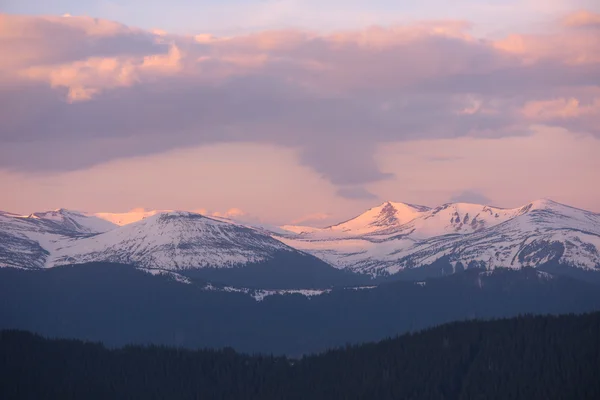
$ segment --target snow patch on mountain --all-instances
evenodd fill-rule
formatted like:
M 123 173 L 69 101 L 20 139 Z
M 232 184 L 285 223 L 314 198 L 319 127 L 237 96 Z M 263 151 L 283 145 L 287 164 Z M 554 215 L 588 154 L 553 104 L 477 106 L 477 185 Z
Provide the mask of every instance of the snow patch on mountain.
M 283 295 L 296 294 L 304 296 L 310 299 L 313 297 L 331 293 L 333 289 L 291 289 L 271 290 L 259 289 L 239 288 L 228 286 L 219 287 L 211 284 L 208 284 L 202 289 L 212 291 L 219 291 L 241 293 L 251 296 L 258 302 L 262 301 L 269 296 L 279 296 Z M 362 286 L 360 287 L 350 287 L 337 290 L 368 290 L 377 288 L 377 286 Z
M 175 281 L 186 284 L 191 284 L 192 282 L 190 279 L 180 274 L 175 273 L 175 272 L 158 269 L 140 268 L 136 268 L 141 271 L 145 272 L 154 276 L 166 276 Z

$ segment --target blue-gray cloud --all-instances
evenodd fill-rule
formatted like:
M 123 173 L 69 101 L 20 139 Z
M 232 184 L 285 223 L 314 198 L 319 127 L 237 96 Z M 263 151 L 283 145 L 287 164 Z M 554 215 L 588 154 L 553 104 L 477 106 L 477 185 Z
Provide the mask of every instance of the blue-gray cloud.
M 362 187 L 358 186 L 356 187 L 342 187 L 337 190 L 336 194 L 341 197 L 352 200 L 375 200 L 379 197 Z
M 479 191 L 471 190 L 466 190 L 452 196 L 449 200 L 451 202 L 457 202 L 478 204 L 487 205 L 492 205 L 492 200 Z

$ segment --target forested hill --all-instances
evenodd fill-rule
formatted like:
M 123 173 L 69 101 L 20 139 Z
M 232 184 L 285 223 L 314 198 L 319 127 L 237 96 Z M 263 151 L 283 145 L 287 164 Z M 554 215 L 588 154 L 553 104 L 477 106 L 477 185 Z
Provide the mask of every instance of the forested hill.
M 271 295 L 258 302 L 248 294 L 202 289 L 199 284 L 183 284 L 163 276 L 154 276 L 125 265 L 100 263 L 33 271 L 0 268 L 0 329 L 20 329 L 52 337 L 64 337 L 101 342 L 110 347 L 120 347 L 131 343 L 180 346 L 192 349 L 231 347 L 235 350 L 250 353 L 256 352 L 296 357 L 351 343 L 369 342 L 454 321 L 511 317 L 523 314 L 562 314 L 600 311 L 600 291 L 598 285 L 569 278 L 548 275 L 532 269 L 486 271 L 471 269 L 442 278 L 429 279 L 422 282 L 394 282 L 382 284 L 372 289 L 358 290 L 333 289 L 330 293 L 309 297 L 299 294 Z
M 155 399 L 471 399 L 600 399 L 600 312 L 577 316 L 527 316 L 503 320 L 458 322 L 376 343 L 349 347 L 298 360 L 238 354 L 232 350 L 212 350 L 194 351 L 163 347 L 131 347 L 109 350 L 101 345 L 72 340 L 50 340 L 22 331 L 1 331 L 0 339 L 0 399 L 111 399 L 132 398 Z

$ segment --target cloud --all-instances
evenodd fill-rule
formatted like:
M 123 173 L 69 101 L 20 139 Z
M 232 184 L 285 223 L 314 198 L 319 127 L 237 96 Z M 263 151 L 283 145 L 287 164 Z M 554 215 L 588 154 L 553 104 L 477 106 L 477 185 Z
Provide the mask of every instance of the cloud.
M 174 35 L 131 28 L 114 22 L 84 17 L 42 17 L 0 16 L 0 52 L 11 55 L 0 60 L 0 102 L 5 105 L 0 111 L 0 168 L 25 171 L 73 171 L 116 159 L 159 153 L 178 148 L 219 143 L 255 143 L 281 145 L 298 151 L 299 161 L 338 187 L 340 196 L 348 198 L 374 198 L 362 186 L 394 177 L 381 169 L 374 155 L 378 146 L 397 141 L 468 136 L 500 137 L 527 134 L 531 125 L 541 123 L 600 135 L 598 116 L 600 69 L 600 34 L 577 26 L 593 24 L 594 14 L 570 16 L 548 33 L 511 35 L 497 40 L 474 38 L 466 21 L 437 21 L 324 34 L 295 30 L 270 31 L 227 37 Z
M 351 185 L 363 184 L 392 178 L 393 174 L 381 172 L 370 150 L 373 144 L 366 144 L 359 141 L 350 139 L 340 143 L 330 143 L 326 138 L 317 146 L 312 146 L 305 149 L 301 155 L 301 160 L 307 165 L 321 171 L 324 176 L 334 184 Z M 343 136 L 343 131 L 339 133 Z
M 427 161 L 434 162 L 452 162 L 461 160 L 464 158 L 457 156 L 443 156 L 439 155 L 441 156 L 430 156 L 426 158 Z
M 563 20 L 564 25 L 568 27 L 589 27 L 600 28 L 600 14 L 587 11 L 583 10 L 567 15 Z
M 61 87 L 68 89 L 67 98 L 68 102 L 91 100 L 96 95 L 102 91 L 122 87 L 128 87 L 150 76 L 156 80 L 157 76 L 175 74 L 180 70 L 181 50 L 173 44 L 167 54 L 156 54 L 145 56 L 137 64 L 134 60 L 127 58 L 101 58 L 95 57 L 67 64 L 31 67 L 23 70 L 21 75 L 34 81 L 48 82 L 52 88 Z
M 247 216 L 247 213 L 246 213 L 242 210 L 238 208 L 232 208 L 224 212 L 215 212 L 211 213 L 212 216 L 226 218 L 233 218 L 233 219 L 242 217 Z
M 8 78 L 7 73 L 17 73 L 23 68 L 37 66 L 61 64 L 72 62 L 81 61 L 91 57 L 140 56 L 165 53 L 169 48 L 163 43 L 156 40 L 156 35 L 143 30 L 129 27 L 119 23 L 90 17 L 28 16 L 18 16 L 7 14 L 0 14 L 0 50 L 11 57 L 3 57 L 0 61 L 0 72 Z
M 487 205 L 491 205 L 492 200 L 483 194 L 477 191 L 473 190 L 466 190 L 456 194 L 452 196 L 449 200 L 451 202 L 458 202 L 478 204 Z
M 371 200 L 378 199 L 378 196 L 361 187 L 342 187 L 337 190 L 336 194 L 341 197 L 346 199 L 355 200 Z
M 595 98 L 588 104 L 583 104 L 576 98 L 560 98 L 558 99 L 527 102 L 523 109 L 523 114 L 529 118 L 539 120 L 551 120 L 559 118 L 562 119 L 576 118 L 587 115 L 596 114 L 600 117 L 600 98 Z
M 330 219 L 332 217 L 331 214 L 325 213 L 314 213 L 312 214 L 306 215 L 302 217 L 295 219 L 291 221 L 291 224 L 301 224 L 305 223 L 322 221 Z

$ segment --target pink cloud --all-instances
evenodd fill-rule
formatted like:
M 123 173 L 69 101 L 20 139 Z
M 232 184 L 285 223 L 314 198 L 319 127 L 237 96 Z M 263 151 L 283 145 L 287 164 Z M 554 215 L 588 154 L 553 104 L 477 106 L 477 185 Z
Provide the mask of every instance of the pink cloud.
M 242 217 L 247 216 L 247 213 L 246 213 L 242 210 L 238 208 L 232 208 L 224 212 L 214 212 L 210 215 L 217 217 L 227 218 L 231 218 L 233 219 Z
M 181 52 L 176 45 L 172 45 L 168 53 L 149 55 L 136 59 L 132 57 L 124 58 L 101 58 L 95 57 L 60 65 L 38 66 L 25 69 L 21 72 L 21 76 L 34 80 L 38 80 L 49 83 L 53 87 L 64 87 L 68 89 L 67 99 L 69 102 L 89 100 L 102 90 L 131 86 L 143 79 L 154 79 L 160 75 L 169 75 L 176 74 L 181 68 L 180 61 L 182 57 Z
M 523 108 L 522 112 L 527 117 L 536 120 L 550 120 L 556 118 L 561 118 L 566 119 L 571 118 L 575 118 L 587 115 L 596 115 L 600 118 L 600 98 L 596 98 L 587 104 L 583 104 L 576 98 L 561 98 L 549 100 L 527 102 Z
M 317 222 L 329 219 L 332 217 L 331 214 L 320 212 L 316 213 L 314 213 L 306 215 L 302 217 L 295 219 L 290 223 L 294 224 L 300 224 L 313 222 Z
M 0 110 L 5 129 L 0 132 L 0 167 L 36 170 L 81 168 L 119 158 L 157 153 L 188 146 L 235 142 L 273 144 L 297 150 L 302 163 L 336 186 L 341 197 L 367 199 L 375 196 L 362 185 L 393 178 L 392 174 L 382 170 L 373 154 L 379 144 L 421 138 L 522 135 L 531 125 L 540 123 L 597 134 L 598 130 L 597 94 L 592 93 L 600 80 L 600 36 L 592 29 L 576 29 L 593 24 L 595 14 L 585 13 L 554 26 L 545 33 L 511 35 L 497 40 L 478 38 L 471 33 L 468 21 L 437 21 L 323 34 L 294 30 L 272 31 L 228 37 L 172 35 L 164 32 L 147 32 L 113 22 L 81 17 L 36 17 L 0 16 L 0 52 L 11 55 L 0 60 L 0 76 L 5 84 L 0 91 L 0 100 L 9 105 Z M 33 145 L 43 150 L 40 157 L 31 157 Z M 57 157 L 68 146 L 71 157 Z
M 67 61 L 74 61 L 100 54 L 129 53 L 150 50 L 153 46 L 153 35 L 140 29 L 133 28 L 111 21 L 87 17 L 31 16 L 22 16 L 6 14 L 0 14 L 0 47 L 2 54 L 11 56 L 0 58 L 0 70 L 3 74 L 12 73 L 22 68 L 63 63 Z
M 47 81 L 52 87 L 68 87 L 70 100 L 85 100 L 106 89 L 112 89 L 155 80 L 157 75 L 187 74 L 193 80 L 205 84 L 233 76 L 261 74 L 293 82 L 306 90 L 329 91 L 335 93 L 341 91 L 408 87 L 435 79 L 442 79 L 460 74 L 481 74 L 524 65 L 535 68 L 535 64 L 547 60 L 572 65 L 600 63 L 600 36 L 592 32 L 568 29 L 555 34 L 541 35 L 512 35 L 496 41 L 486 41 L 475 38 L 469 32 L 470 23 L 463 21 L 434 21 L 385 28 L 376 26 L 361 30 L 337 32 L 325 35 L 299 31 L 270 31 L 224 38 L 216 38 L 207 34 L 190 37 L 169 35 L 164 32 L 145 32 L 113 22 L 83 17 L 23 17 L 1 16 L 4 25 L 0 30 L 0 46 L 10 48 L 19 61 L 10 61 L 24 78 Z M 123 40 L 134 34 L 146 35 L 147 41 L 161 47 L 163 51 L 136 55 L 124 54 L 114 57 L 102 57 L 92 54 L 61 63 L 56 60 L 70 48 L 86 47 L 82 40 L 108 38 Z M 568 25 L 592 21 L 598 15 L 584 12 L 567 17 Z M 60 39 L 56 45 L 54 35 Z
M 600 14 L 584 10 L 567 15 L 563 20 L 564 25 L 568 27 L 600 27 Z

